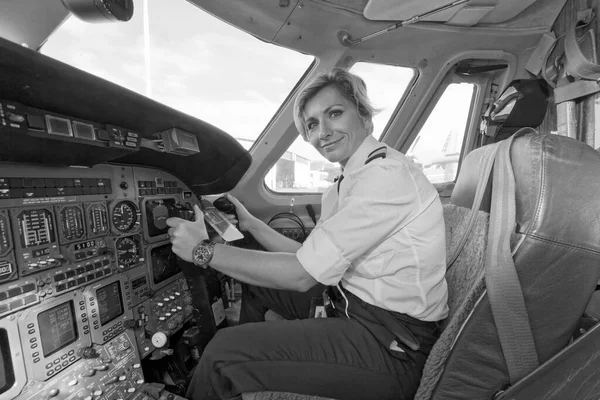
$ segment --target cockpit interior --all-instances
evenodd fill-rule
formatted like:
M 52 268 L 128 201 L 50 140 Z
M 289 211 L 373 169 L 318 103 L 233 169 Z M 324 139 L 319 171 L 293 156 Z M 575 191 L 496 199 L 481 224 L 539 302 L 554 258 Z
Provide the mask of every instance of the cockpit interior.
M 294 96 L 311 77 L 339 66 L 365 77 L 379 110 L 373 136 L 410 157 L 433 183 L 443 204 L 472 205 L 474 188 L 460 185 L 459 175 L 477 176 L 478 166 L 464 158 L 475 149 L 506 138 L 525 126 L 561 141 L 536 144 L 540 148 L 577 148 L 548 158 L 566 160 L 558 166 L 520 153 L 513 156 L 517 185 L 517 229 L 539 227 L 538 241 L 570 242 L 586 255 L 573 259 L 572 280 L 562 269 L 545 280 L 546 267 L 532 268 L 541 278 L 522 277 L 525 294 L 532 315 L 553 313 L 543 300 L 557 293 L 556 314 L 567 322 L 554 329 L 549 315 L 531 323 L 539 347 L 554 341 L 540 356 L 540 365 L 520 385 L 510 379 L 504 367 L 482 381 L 444 375 L 462 367 L 460 354 L 479 338 L 469 336 L 468 323 L 486 325 L 475 311 L 455 331 L 469 337 L 449 340 L 447 352 L 456 351 L 455 360 L 438 369 L 438 380 L 418 392 L 418 399 L 597 399 L 597 322 L 600 318 L 600 303 L 595 292 L 600 273 L 593 266 L 599 255 L 597 210 L 600 136 L 597 68 L 598 2 L 567 0 L 265 0 L 243 1 L 201 0 L 5 0 L 0 3 L 0 400 L 182 400 L 202 351 L 218 331 L 238 323 L 240 283 L 216 270 L 197 268 L 172 253 L 166 220 L 172 217 L 194 220 L 193 208 L 229 210 L 215 201 L 225 193 L 234 194 L 253 214 L 287 237 L 302 242 L 319 220 L 321 194 L 341 171 L 321 157 L 299 136 L 292 118 Z M 518 253 L 523 270 L 548 258 L 565 259 L 576 250 L 532 247 L 537 251 Z M 244 399 L 314 399 L 301 395 L 266 393 L 242 394 Z M 249 249 L 261 249 L 250 234 L 226 244 Z M 554 227 L 575 226 L 558 234 L 530 216 L 538 212 Z M 526 208 L 553 186 L 553 197 L 538 208 Z M 573 61 L 573 45 L 590 72 L 586 76 Z M 212 238 L 225 242 L 217 227 L 208 230 Z M 566 165 L 579 163 L 576 172 L 568 176 Z M 480 293 L 470 299 L 477 304 L 488 300 Z M 538 172 L 550 186 L 536 182 Z M 483 202 L 489 207 L 491 194 L 486 192 Z M 545 391 L 552 380 L 563 383 Z

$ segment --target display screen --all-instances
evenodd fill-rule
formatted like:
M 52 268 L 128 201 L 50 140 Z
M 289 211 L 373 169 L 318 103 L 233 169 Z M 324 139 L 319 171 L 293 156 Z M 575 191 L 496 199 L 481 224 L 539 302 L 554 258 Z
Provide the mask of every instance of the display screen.
M 110 322 L 124 313 L 121 290 L 119 280 L 96 290 L 96 294 L 99 308 L 100 322 L 102 326 Z
M 84 242 L 75 244 L 74 246 L 74 250 L 77 251 L 85 249 L 92 248 L 96 247 L 96 241 L 94 240 Z
M 15 381 L 15 377 L 11 358 L 10 356 L 11 352 L 10 345 L 8 341 L 8 335 L 6 329 L 0 329 L 0 349 L 3 349 L 0 353 L 0 395 L 4 393 L 14 385 Z
M 78 336 L 78 332 L 75 317 L 73 302 L 69 301 L 40 313 L 37 318 L 38 322 L 44 356 L 44 358 L 62 349 L 77 340 Z
M 35 209 L 24 211 L 18 215 L 18 226 L 22 247 L 27 248 L 48 244 L 56 242 L 52 215 L 48 210 L 42 209 Z
M 151 249 L 151 259 L 154 283 L 157 284 L 175 275 L 181 271 L 177 263 L 177 259 L 171 249 L 171 244 L 162 246 Z

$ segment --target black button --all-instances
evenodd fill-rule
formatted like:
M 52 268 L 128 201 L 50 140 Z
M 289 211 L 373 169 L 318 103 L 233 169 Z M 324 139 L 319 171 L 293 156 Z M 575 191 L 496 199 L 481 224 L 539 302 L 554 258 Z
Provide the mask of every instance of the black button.
M 67 289 L 65 288 L 67 288 L 65 284 L 61 284 L 56 286 L 56 291 L 59 292 L 65 290 Z
M 77 279 L 77 284 L 79 284 L 77 285 L 82 284 L 86 282 L 86 277 L 82 277 Z
M 85 272 L 86 271 L 85 267 L 78 267 L 76 270 L 76 274 L 81 274 Z
M 51 188 L 55 187 L 56 183 L 54 178 L 46 178 L 45 180 L 45 184 L 46 188 Z
M 70 288 L 71 288 L 77 285 L 78 284 L 74 281 L 71 281 L 67 282 L 67 287 Z
M 22 306 L 23 304 L 23 300 L 21 299 L 13 301 L 9 305 L 11 310 L 13 310 L 17 308 Z
M 60 273 L 54 276 L 54 281 L 57 282 L 64 280 L 66 278 L 64 274 Z
M 27 120 L 29 128 L 34 130 L 38 130 L 45 131 L 46 127 L 45 122 L 43 117 L 38 115 L 33 115 L 27 114 Z
M 22 293 L 22 289 L 21 287 L 17 287 L 17 288 L 10 289 L 8 292 L 8 296 L 9 298 L 12 297 L 19 295 Z
M 87 276 L 86 279 L 87 282 L 91 281 L 95 279 L 95 274 L 91 274 Z
M 34 178 L 34 187 L 45 187 L 45 179 L 43 178 Z
M 102 261 L 102 265 L 103 265 L 105 266 L 110 264 L 110 261 L 107 259 L 106 259 Z
M 76 274 L 76 272 L 72 270 L 68 270 L 70 271 L 66 271 L 66 277 L 69 278 L 74 277 Z
M 94 269 L 95 268 L 95 264 L 88 264 L 90 265 L 86 265 L 85 269 L 86 269 L 87 273 L 88 272 Z M 101 267 L 101 264 L 100 263 L 96 263 L 96 264 L 100 264 Z
M 23 186 L 23 182 L 22 178 L 9 178 L 9 186 L 12 188 L 22 188 Z
M 34 291 L 36 289 L 36 285 L 32 283 L 30 284 L 25 285 L 21 288 L 23 289 L 23 293 L 28 293 L 26 292 Z
M 0 292 L 0 301 L 4 300 L 8 298 L 8 294 L 5 292 Z

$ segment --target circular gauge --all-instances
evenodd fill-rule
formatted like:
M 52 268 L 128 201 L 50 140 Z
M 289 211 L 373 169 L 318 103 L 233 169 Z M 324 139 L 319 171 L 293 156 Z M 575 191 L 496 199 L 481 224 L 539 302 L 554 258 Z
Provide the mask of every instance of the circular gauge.
M 125 237 L 117 239 L 116 243 L 117 261 L 120 268 L 126 268 L 135 264 L 139 261 L 140 257 L 140 247 L 139 240 L 132 236 L 130 237 Z
M 105 204 L 91 204 L 88 209 L 88 217 L 89 229 L 91 233 L 96 236 L 101 235 L 108 233 L 109 228 L 108 219 L 108 213 Z
M 130 231 L 135 228 L 138 223 L 138 211 L 137 207 L 133 202 L 129 201 L 121 201 L 115 205 L 112 214 L 112 222 L 114 227 L 118 230 L 122 232 L 126 232 Z

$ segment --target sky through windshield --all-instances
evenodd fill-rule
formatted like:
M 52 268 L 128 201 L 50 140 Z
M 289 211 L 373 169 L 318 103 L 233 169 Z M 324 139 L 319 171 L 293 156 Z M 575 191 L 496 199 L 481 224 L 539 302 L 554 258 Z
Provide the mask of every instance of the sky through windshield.
M 110 24 L 90 24 L 71 17 L 51 36 L 40 52 L 149 97 L 169 106 L 213 124 L 236 138 L 243 139 L 242 143 L 246 148 L 258 137 L 301 76 L 313 61 L 313 57 L 266 43 L 219 20 L 185 1 L 136 0 L 134 17 L 128 23 Z M 148 33 L 144 36 L 145 18 Z

